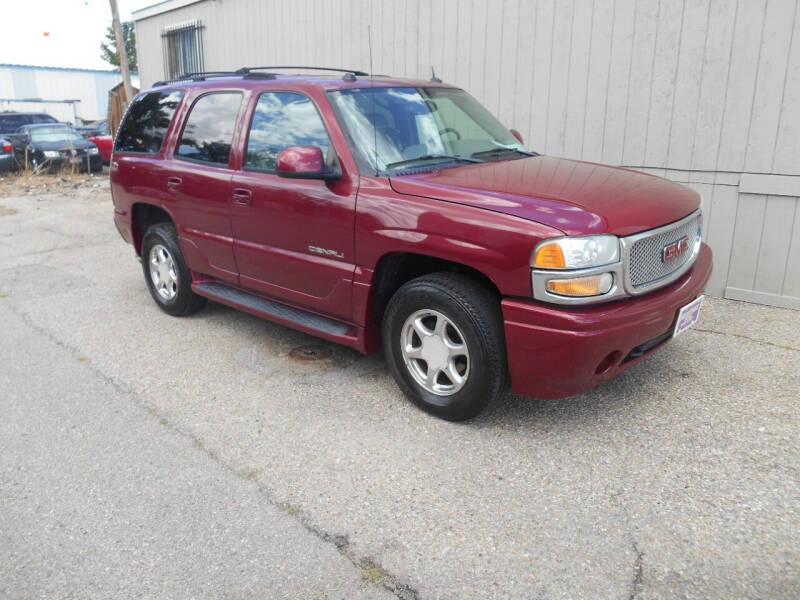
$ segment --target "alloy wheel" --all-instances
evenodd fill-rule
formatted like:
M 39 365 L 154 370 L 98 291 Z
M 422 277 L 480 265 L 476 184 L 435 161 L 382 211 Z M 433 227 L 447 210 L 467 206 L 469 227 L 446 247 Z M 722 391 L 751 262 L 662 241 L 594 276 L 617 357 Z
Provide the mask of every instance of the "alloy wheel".
M 464 336 L 452 320 L 442 313 L 432 309 L 423 309 L 415 312 L 407 318 L 401 330 L 401 351 L 405 364 L 415 381 L 428 392 L 441 396 L 448 396 L 454 394 L 463 388 L 469 376 L 470 368 L 470 355 Z

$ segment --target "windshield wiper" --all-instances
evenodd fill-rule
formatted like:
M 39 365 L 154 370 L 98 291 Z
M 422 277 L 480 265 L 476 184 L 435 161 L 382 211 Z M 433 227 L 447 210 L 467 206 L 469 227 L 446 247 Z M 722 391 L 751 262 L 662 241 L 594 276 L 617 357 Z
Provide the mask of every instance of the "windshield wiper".
M 512 147 L 497 147 L 489 150 L 481 151 L 476 152 L 471 155 L 472 157 L 481 156 L 490 156 L 508 152 L 512 152 L 520 154 L 527 156 L 539 156 L 539 154 L 534 152 L 525 151 L 518 148 Z
M 394 162 L 387 164 L 385 168 L 389 169 L 401 166 L 420 161 L 424 161 L 437 159 L 444 160 L 458 161 L 474 163 L 479 163 L 484 162 L 480 159 L 466 156 L 442 154 L 428 154 L 417 157 Z

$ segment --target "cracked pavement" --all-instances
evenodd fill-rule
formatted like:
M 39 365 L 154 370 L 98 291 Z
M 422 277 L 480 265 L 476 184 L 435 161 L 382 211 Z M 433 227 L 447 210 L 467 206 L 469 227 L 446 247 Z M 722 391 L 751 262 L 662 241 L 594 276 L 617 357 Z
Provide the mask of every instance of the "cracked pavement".
M 564 400 L 539 401 L 510 395 L 474 421 L 458 425 L 437 420 L 410 406 L 395 387 L 380 355 L 367 357 L 214 303 L 186 320 L 161 314 L 148 295 L 139 265 L 113 227 L 110 197 L 106 184 L 69 193 L 1 197 L 0 237 L 0 596 L 11 597 L 469 598 L 793 598 L 800 587 L 800 483 L 799 464 L 800 312 L 709 298 L 697 326 L 620 377 L 592 391 Z M 307 343 L 326 347 L 331 355 L 320 361 L 293 361 L 289 351 Z

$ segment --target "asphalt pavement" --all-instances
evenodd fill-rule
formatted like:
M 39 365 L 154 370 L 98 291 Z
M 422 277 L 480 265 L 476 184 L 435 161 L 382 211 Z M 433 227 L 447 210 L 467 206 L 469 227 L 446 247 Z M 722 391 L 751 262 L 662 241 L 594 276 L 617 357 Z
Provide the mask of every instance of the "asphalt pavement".
M 543 598 L 796 598 L 800 596 L 800 341 L 800 312 L 709 298 L 697 326 L 621 376 L 592 391 L 568 399 L 540 401 L 509 395 L 475 420 L 459 425 L 438 420 L 412 407 L 397 390 L 380 355 L 368 357 L 214 303 L 184 320 L 162 314 L 148 296 L 139 263 L 115 230 L 107 181 L 64 192 L 0 197 L 0 598 Z M 297 360 L 290 351 L 309 344 L 319 348 L 320 360 Z

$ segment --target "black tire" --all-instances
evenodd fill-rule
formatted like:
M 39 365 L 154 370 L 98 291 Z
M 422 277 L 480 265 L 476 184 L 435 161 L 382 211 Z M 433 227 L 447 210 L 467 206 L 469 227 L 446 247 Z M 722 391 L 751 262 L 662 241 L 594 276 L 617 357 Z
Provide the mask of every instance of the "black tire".
M 502 316 L 498 297 L 479 282 L 464 275 L 453 273 L 436 273 L 417 278 L 403 285 L 392 297 L 383 316 L 382 329 L 382 341 L 385 357 L 394 378 L 405 395 L 420 408 L 438 417 L 452 421 L 462 421 L 476 416 L 490 403 L 502 395 L 507 386 L 508 376 Z M 403 355 L 404 334 L 406 321 L 413 315 L 427 310 L 439 313 L 452 323 L 468 349 L 469 368 L 464 386 L 449 395 L 438 395 L 427 389 L 416 380 Z
M 142 262 L 144 277 L 151 295 L 158 306 L 165 312 L 173 316 L 187 316 L 195 312 L 204 306 L 207 299 L 194 293 L 191 288 L 191 274 L 186 264 L 179 245 L 175 227 L 170 223 L 158 223 L 148 228 L 142 240 Z M 166 249 L 174 266 L 173 270 L 177 278 L 172 287 L 174 296 L 167 298 L 158 291 L 151 275 L 150 264 L 151 251 L 155 246 L 160 246 Z

